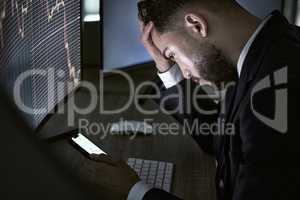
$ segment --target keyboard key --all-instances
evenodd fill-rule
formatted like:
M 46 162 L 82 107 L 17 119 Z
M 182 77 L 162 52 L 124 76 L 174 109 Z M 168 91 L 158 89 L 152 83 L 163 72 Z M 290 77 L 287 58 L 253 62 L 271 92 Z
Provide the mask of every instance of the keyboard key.
M 144 162 L 143 166 L 146 168 L 150 168 L 150 162 L 149 164 L 145 164 Z
M 133 158 L 129 158 L 128 161 L 130 163 L 135 163 L 135 159 Z
M 171 179 L 173 174 L 173 172 L 169 172 L 171 173 L 167 173 L 165 174 L 165 178 L 167 178 Z
M 157 182 L 155 184 L 156 189 L 157 188 L 161 188 L 162 186 L 162 184 Z
M 158 178 L 160 177 L 156 178 L 156 182 L 162 183 L 163 182 L 163 178 Z
M 148 175 L 148 180 L 154 183 L 155 181 L 155 177 L 149 177 Z
M 171 188 L 170 184 L 164 184 L 162 189 L 166 191 L 166 192 L 170 192 L 170 188 Z
M 156 180 L 163 180 L 164 178 L 164 176 L 162 174 L 161 176 L 157 175 Z
M 142 159 L 136 159 L 136 164 L 140 164 L 140 166 L 143 162 Z
M 166 170 L 169 171 L 173 170 L 173 164 L 169 163 L 166 165 Z
M 142 164 L 140 163 L 135 163 L 135 167 L 142 167 Z
M 149 174 L 154 175 L 152 176 L 156 176 L 157 172 L 156 170 L 152 169 L 150 169 Z
M 158 164 L 158 162 L 151 162 L 150 164 L 151 168 L 157 168 Z
M 143 169 L 142 168 L 141 175 L 148 175 L 149 173 L 149 172 Z
M 147 160 L 144 160 L 144 163 L 145 165 L 148 164 L 150 165 L 151 161 Z
M 165 176 L 164 183 L 169 184 L 171 184 L 171 178 L 166 178 Z
M 140 176 L 140 179 L 143 181 L 147 181 L 147 176 L 142 176 L 144 175 Z
M 159 165 L 158 169 L 164 170 L 165 166 L 165 163 L 160 162 Z
M 158 170 L 157 173 L 161 175 L 164 175 L 165 172 L 162 170 Z

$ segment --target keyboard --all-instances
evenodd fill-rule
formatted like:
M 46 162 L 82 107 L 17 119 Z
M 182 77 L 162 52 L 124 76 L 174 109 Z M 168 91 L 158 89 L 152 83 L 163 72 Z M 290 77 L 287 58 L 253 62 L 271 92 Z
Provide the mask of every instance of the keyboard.
M 146 160 L 134 158 L 129 158 L 127 162 L 128 165 L 133 169 L 134 169 L 142 181 L 148 185 L 156 188 L 161 189 L 167 192 L 171 192 L 171 187 L 174 168 L 174 166 L 172 163 L 156 161 Z

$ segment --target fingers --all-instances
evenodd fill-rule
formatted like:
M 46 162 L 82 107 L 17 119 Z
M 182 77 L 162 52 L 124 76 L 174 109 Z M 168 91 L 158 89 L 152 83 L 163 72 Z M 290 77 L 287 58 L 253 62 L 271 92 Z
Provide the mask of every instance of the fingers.
M 152 31 L 154 26 L 153 23 L 154 22 L 151 22 L 147 24 L 144 28 L 142 38 L 143 41 L 148 41 L 152 38 L 150 38 L 151 34 L 151 30 Z
M 118 166 L 118 162 L 114 161 L 110 156 L 102 154 L 100 155 L 92 154 L 91 156 L 90 154 L 90 159 L 93 161 L 102 163 L 110 165 L 115 167 Z
M 155 62 L 156 64 L 157 69 L 161 72 L 164 72 L 168 70 L 174 63 L 174 62 L 166 58 L 165 55 L 162 54 L 160 50 L 155 44 L 153 41 L 153 32 L 155 27 L 153 22 L 150 22 L 145 26 L 141 21 L 140 26 L 140 27 L 142 34 L 140 38 L 141 41 L 144 46 L 148 52 Z
M 157 59 L 162 59 L 163 56 L 162 55 L 160 51 L 155 45 L 153 42 L 151 35 L 151 33 L 153 29 L 154 26 L 152 22 L 148 23 L 143 29 L 143 35 L 141 37 L 141 41 L 151 56 L 152 58 Z

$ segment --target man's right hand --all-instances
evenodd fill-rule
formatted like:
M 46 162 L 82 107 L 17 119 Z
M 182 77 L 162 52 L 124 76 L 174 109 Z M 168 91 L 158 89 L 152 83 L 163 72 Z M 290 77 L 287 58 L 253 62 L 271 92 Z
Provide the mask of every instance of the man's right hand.
M 155 45 L 152 38 L 152 33 L 154 29 L 154 25 L 153 22 L 150 22 L 146 25 L 144 25 L 144 23 L 140 21 L 140 29 L 142 33 L 140 40 L 150 55 L 153 59 L 159 72 L 162 73 L 168 71 L 175 63 L 172 61 L 167 59 L 160 51 Z

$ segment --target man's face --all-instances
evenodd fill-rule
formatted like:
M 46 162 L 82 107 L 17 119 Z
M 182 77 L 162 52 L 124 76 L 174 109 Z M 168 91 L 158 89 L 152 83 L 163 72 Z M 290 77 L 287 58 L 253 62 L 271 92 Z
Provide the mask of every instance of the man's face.
M 218 86 L 223 82 L 227 82 L 233 80 L 236 72 L 235 68 L 229 65 L 222 53 L 215 46 L 211 44 L 206 41 L 200 41 L 192 37 L 188 34 L 183 31 L 174 31 L 161 34 L 154 29 L 152 32 L 152 39 L 154 43 L 159 49 L 165 57 L 172 60 L 178 64 L 183 74 L 186 79 L 191 79 L 196 82 L 200 84 L 215 84 Z

